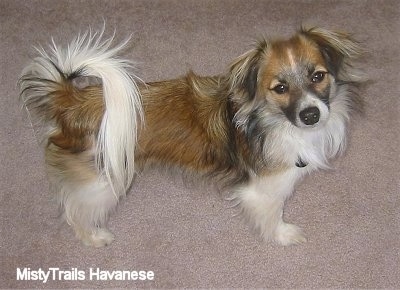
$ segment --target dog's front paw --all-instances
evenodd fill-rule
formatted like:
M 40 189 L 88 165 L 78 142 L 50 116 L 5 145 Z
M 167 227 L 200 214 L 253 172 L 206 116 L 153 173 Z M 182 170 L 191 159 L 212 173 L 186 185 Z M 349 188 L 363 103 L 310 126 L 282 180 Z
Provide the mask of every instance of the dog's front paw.
M 101 247 L 107 246 L 112 243 L 114 239 L 114 235 L 111 232 L 104 228 L 98 228 L 89 233 L 88 232 L 80 233 L 77 232 L 77 236 L 86 246 L 90 246 L 98 248 Z
M 275 234 L 274 238 L 276 242 L 284 246 L 294 245 L 299 244 L 306 242 L 306 238 L 303 232 L 300 228 L 295 225 L 287 223 L 282 222 L 278 226 L 275 232 Z

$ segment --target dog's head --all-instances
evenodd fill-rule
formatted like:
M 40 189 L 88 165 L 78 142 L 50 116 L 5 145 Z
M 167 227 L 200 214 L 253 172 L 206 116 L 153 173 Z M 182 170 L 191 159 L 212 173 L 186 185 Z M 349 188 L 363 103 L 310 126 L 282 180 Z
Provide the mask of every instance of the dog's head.
M 256 47 L 238 58 L 231 66 L 228 80 L 232 94 L 232 98 L 237 104 L 241 105 L 242 115 L 247 115 L 246 119 L 251 118 L 255 108 L 269 107 L 268 113 L 287 118 L 293 125 L 299 128 L 310 128 L 317 127 L 323 124 L 329 119 L 331 102 L 334 102 L 335 97 L 338 93 L 338 84 L 353 82 L 352 75 L 347 74 L 347 70 L 352 60 L 360 54 L 360 50 L 358 44 L 350 38 L 349 34 L 329 31 L 319 28 L 303 29 L 289 39 L 270 41 L 264 40 L 259 42 Z

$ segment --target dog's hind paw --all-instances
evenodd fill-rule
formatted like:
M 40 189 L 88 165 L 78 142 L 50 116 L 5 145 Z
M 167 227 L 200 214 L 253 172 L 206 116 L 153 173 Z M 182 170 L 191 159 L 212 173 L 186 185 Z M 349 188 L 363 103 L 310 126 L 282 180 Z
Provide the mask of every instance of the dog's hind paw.
M 278 243 L 284 246 L 295 245 L 299 244 L 304 243 L 307 241 L 305 236 L 303 232 L 300 228 L 295 225 L 287 223 L 282 222 L 278 226 L 275 232 L 274 240 Z
M 77 232 L 77 236 L 86 246 L 90 246 L 98 248 L 103 247 L 110 245 L 113 241 L 114 240 L 114 236 L 111 232 L 104 228 L 97 228 L 89 233 L 88 232 L 80 233 Z

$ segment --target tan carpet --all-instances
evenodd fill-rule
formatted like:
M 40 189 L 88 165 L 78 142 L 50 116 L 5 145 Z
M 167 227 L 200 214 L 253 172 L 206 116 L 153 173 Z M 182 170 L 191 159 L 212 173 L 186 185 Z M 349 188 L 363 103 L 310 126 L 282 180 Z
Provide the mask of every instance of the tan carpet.
M 351 288 L 400 288 L 400 152 L 399 63 L 400 1 L 287 1 L 202 0 L 128 1 L 48 1 L 0 0 L 0 119 L 0 168 L 1 172 L 0 195 L 0 288 L 61 288 L 130 287 L 150 288 L 197 287 Z M 16 84 L 20 72 L 34 54 L 33 45 L 48 43 L 52 35 L 56 41 L 64 43 L 79 32 L 89 27 L 100 28 L 104 19 L 109 33 L 115 28 L 119 40 L 134 32 L 132 46 L 125 56 L 137 60 L 143 80 L 150 81 L 176 77 L 191 69 L 200 74 L 212 75 L 223 71 L 231 60 L 248 49 L 252 40 L 262 35 L 268 36 L 289 35 L 303 23 L 350 31 L 363 41 L 370 52 L 364 66 L 373 83 L 364 93 L 367 105 L 365 118 L 355 118 L 347 154 L 335 163 L 335 170 L 317 173 L 306 180 L 287 204 L 286 219 L 303 227 L 309 239 L 308 244 L 287 248 L 259 242 L 239 219 L 231 216 L 236 212 L 210 188 L 194 184 L 187 187 L 179 178 L 150 171 L 137 178 L 137 182 L 110 221 L 110 229 L 116 234 L 116 241 L 106 249 L 85 248 L 74 238 L 71 230 L 59 221 L 48 187 L 42 156 L 28 121 L 23 119 Z M 86 279 L 81 281 L 17 281 L 17 268 L 47 269 L 52 267 L 68 270 L 75 269 L 86 273 Z M 152 270 L 155 275 L 154 281 L 91 281 L 88 276 L 89 269 L 98 267 L 106 271 L 123 270 Z

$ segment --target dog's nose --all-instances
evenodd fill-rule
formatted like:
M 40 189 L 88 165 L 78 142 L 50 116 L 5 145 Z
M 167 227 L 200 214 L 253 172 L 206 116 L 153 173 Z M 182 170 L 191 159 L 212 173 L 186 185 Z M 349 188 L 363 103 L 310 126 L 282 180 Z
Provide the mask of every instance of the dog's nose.
M 303 110 L 299 113 L 300 120 L 306 125 L 312 125 L 316 124 L 319 120 L 320 116 L 320 112 L 318 108 L 316 107 L 310 107 Z

